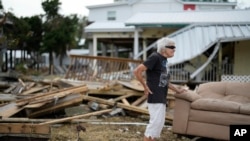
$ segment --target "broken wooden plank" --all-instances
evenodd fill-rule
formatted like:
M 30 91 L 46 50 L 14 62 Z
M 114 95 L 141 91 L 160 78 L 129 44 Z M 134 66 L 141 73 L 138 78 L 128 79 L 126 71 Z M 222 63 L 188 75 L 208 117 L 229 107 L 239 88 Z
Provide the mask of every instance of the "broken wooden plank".
M 31 82 L 27 83 L 27 84 L 25 88 L 25 90 L 28 90 L 37 84 L 34 82 Z
M 124 99 L 123 97 L 122 102 L 126 105 L 130 105 L 130 104 L 125 97 Z
M 148 107 L 148 103 L 146 99 L 144 102 L 143 102 L 139 105 L 138 106 L 138 107 L 143 108 L 147 108 Z
M 33 108 L 30 113 L 29 111 L 28 117 L 33 117 L 31 118 L 37 117 L 41 115 L 47 114 L 52 112 L 61 110 L 65 108 L 73 105 L 77 105 L 81 103 L 82 103 L 83 97 L 81 94 L 73 94 L 58 100 L 45 105 L 45 106 L 42 107 L 35 110 Z
M 105 99 L 95 97 L 91 96 L 84 95 L 83 98 L 83 99 L 88 100 L 94 101 L 100 103 L 102 103 L 107 105 L 116 106 L 120 106 L 118 107 L 133 111 L 139 112 L 141 113 L 148 114 L 148 110 L 139 108 L 135 106 L 129 105 L 131 106 L 127 105 L 126 105 L 122 103 L 111 101 L 109 101 Z
M 5 118 L 7 118 L 17 113 L 23 109 L 23 107 L 18 107 L 15 102 L 11 102 L 11 103 L 5 105 L 1 107 L 0 108 L 0 117 Z
M 8 102 L 15 101 L 16 100 L 16 96 L 11 94 L 0 94 L 0 102 Z
M 135 96 L 140 96 L 144 94 L 141 92 L 133 91 L 135 90 L 122 89 L 115 91 L 114 90 L 108 91 L 102 91 L 94 89 L 89 89 L 88 92 L 88 94 L 95 95 L 109 95 L 118 96 L 122 96 L 128 94 L 133 94 Z
M 71 117 L 64 118 L 55 120 L 50 120 L 52 121 L 44 122 L 37 125 L 45 125 L 59 123 L 75 119 L 87 117 L 91 116 L 98 115 L 110 112 L 113 110 L 111 109 L 106 109 L 104 110 L 98 111 L 90 113 L 85 114 L 83 115 L 79 115 Z
M 118 81 L 118 83 L 126 87 L 130 88 L 134 90 L 140 91 L 144 91 L 144 89 L 140 82 L 136 80 L 133 80 L 129 82 L 123 81 Z
M 26 123 L 0 123 L 0 134 L 50 134 L 50 126 L 46 125 L 41 125 Z
M 56 119 L 39 119 L 23 118 L 19 118 L 11 117 L 13 118 L 8 118 L 0 119 L 0 123 L 40 123 L 54 120 Z M 72 123 L 88 122 L 99 122 L 103 120 L 97 119 L 74 119 L 70 121 L 67 122 Z
M 142 95 L 142 96 L 132 103 L 131 105 L 136 106 L 138 105 L 147 99 L 147 95 Z
M 33 104 L 45 101 L 51 99 L 55 99 L 56 97 L 61 98 L 59 97 L 63 97 L 72 93 L 77 93 L 84 92 L 88 90 L 88 89 L 85 85 L 83 86 L 78 86 L 70 88 L 63 89 L 56 91 L 46 93 L 41 95 L 37 95 L 27 98 L 19 100 L 16 101 L 16 102 L 18 106 L 22 106 L 27 104 L 29 103 L 33 103 Z
M 126 105 L 122 103 L 118 102 L 117 103 L 112 101 L 110 101 L 103 99 L 90 96 L 85 95 L 84 94 L 83 99 L 93 101 L 100 103 L 102 103 L 108 105 L 114 106 L 126 109 L 132 111 L 141 113 L 145 114 L 149 114 L 147 109 L 141 108 L 135 107 L 137 106 L 130 105 Z M 166 115 L 166 119 L 170 120 L 174 119 Z
M 49 101 L 38 103 L 25 105 L 24 108 L 29 108 L 30 109 L 34 108 L 38 108 L 45 105 L 46 104 L 51 102 L 54 100 L 47 100 Z
M 125 94 L 127 95 L 123 95 L 118 97 L 113 100 L 116 101 L 116 102 L 121 100 L 125 98 L 131 97 L 132 96 L 136 96 L 133 94 Z
M 9 88 L 5 90 L 4 89 L 4 93 L 9 93 L 14 90 L 12 89 L 15 89 L 16 85 L 17 84 L 11 84 Z
M 10 92 L 13 94 L 17 94 L 21 93 L 24 88 L 20 83 L 18 84 L 17 84 L 15 88 Z
M 50 88 L 50 86 L 48 85 L 44 86 L 39 87 L 41 86 L 39 86 L 32 88 L 21 93 L 20 95 L 26 95 L 30 94 L 41 91 L 45 89 Z
M 24 82 L 19 78 L 18 79 L 19 83 L 24 87 L 26 86 Z

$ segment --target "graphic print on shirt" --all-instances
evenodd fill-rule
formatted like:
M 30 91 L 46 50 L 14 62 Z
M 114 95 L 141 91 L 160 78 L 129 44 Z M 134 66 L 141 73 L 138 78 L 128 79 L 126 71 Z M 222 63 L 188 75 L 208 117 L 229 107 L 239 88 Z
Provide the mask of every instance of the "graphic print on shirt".
M 161 72 L 159 84 L 159 87 L 163 87 L 167 86 L 170 75 L 168 72 L 167 65 L 167 60 L 163 60 L 161 64 Z

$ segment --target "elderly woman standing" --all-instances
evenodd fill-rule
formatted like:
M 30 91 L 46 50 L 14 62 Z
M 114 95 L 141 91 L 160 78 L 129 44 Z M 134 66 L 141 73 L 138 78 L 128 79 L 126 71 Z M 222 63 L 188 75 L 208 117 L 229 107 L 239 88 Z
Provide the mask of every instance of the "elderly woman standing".
M 148 109 L 150 117 L 149 122 L 149 123 L 144 134 L 144 141 L 153 141 L 157 138 L 159 138 L 165 122 L 166 108 L 166 104 L 167 102 L 166 97 L 168 92 L 168 88 L 172 89 L 174 91 L 179 94 L 185 91 L 184 89 L 178 89 L 169 82 L 170 78 L 170 74 L 167 65 L 168 62 L 167 59 L 173 57 L 175 52 L 175 43 L 172 39 L 168 38 L 165 37 L 157 41 L 157 52 L 153 52 L 147 59 L 146 61 L 139 65 L 137 67 L 134 71 L 134 75 L 143 86 L 144 88 L 144 94 L 147 95 Z M 146 74 L 146 81 L 144 80 L 142 75 L 145 70 Z

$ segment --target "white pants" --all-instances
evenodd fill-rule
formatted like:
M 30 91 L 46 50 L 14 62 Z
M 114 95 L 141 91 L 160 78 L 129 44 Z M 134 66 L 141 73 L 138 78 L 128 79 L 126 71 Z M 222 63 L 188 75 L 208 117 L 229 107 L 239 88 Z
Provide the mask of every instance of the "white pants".
M 147 138 L 151 137 L 152 138 L 159 138 L 162 130 L 164 126 L 165 121 L 166 109 L 166 104 L 159 103 L 153 104 L 152 103 L 148 103 L 148 109 L 150 117 L 149 123 L 146 128 L 146 130 L 144 134 Z

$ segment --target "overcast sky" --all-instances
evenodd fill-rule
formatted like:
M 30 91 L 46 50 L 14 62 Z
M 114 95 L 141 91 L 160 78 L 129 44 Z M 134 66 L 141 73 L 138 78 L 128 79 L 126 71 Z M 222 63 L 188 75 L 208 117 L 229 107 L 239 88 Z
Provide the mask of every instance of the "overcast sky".
M 6 12 L 9 11 L 13 12 L 17 17 L 23 16 L 24 17 L 42 14 L 44 14 L 44 12 L 41 6 L 41 2 L 44 0 L 2 0 L 2 3 Z M 83 16 L 87 16 L 88 14 L 88 9 L 85 7 L 91 5 L 104 4 L 111 3 L 114 1 L 112 0 L 60 0 L 61 4 L 62 2 L 60 13 L 65 15 L 76 14 Z M 239 3 L 241 7 L 243 7 L 247 5 L 250 6 L 250 0 L 238 0 Z
M 44 14 L 41 4 L 43 0 L 2 0 L 2 2 L 4 9 L 6 12 L 9 11 L 13 12 L 17 17 L 24 16 L 22 17 L 27 17 L 35 15 Z M 84 16 L 87 16 L 88 14 L 88 9 L 85 7 L 90 5 L 105 4 L 111 3 L 114 1 L 112 0 L 60 0 L 61 4 L 62 2 L 60 13 L 65 15 L 76 14 Z

